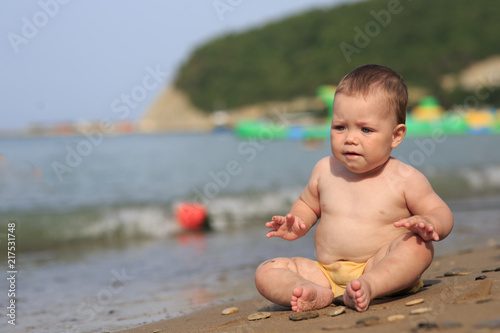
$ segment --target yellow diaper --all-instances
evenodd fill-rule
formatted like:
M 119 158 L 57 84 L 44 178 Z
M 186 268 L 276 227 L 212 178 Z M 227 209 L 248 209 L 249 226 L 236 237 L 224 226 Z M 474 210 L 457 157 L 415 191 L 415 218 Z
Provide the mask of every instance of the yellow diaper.
M 329 281 L 333 293 L 335 297 L 344 294 L 346 286 L 351 280 L 359 278 L 364 272 L 367 262 L 359 263 L 348 261 L 338 261 L 332 264 L 327 265 L 323 265 L 317 261 L 315 262 L 325 275 Z M 417 284 L 397 293 L 399 294 L 416 293 L 423 285 L 423 280 L 420 278 Z

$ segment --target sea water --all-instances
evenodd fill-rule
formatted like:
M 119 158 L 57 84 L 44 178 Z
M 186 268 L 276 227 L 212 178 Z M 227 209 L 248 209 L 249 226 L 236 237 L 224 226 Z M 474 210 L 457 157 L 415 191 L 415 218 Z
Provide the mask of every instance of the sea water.
M 49 138 L 0 138 L 0 243 L 1 247 L 0 324 L 1 332 L 92 332 L 113 331 L 184 314 L 206 306 L 251 298 L 257 295 L 253 282 L 253 273 L 260 262 L 278 256 L 302 256 L 314 258 L 313 232 L 294 242 L 266 238 L 264 224 L 273 214 L 285 214 L 307 182 L 313 166 L 321 158 L 330 154 L 329 141 L 283 141 L 270 138 L 240 139 L 229 133 L 188 135 L 137 135 L 101 137 L 97 135 Z M 456 225 L 449 237 L 435 246 L 437 255 L 500 243 L 500 136 L 440 137 L 408 138 L 393 152 L 394 156 L 414 166 L 426 175 L 435 189 L 449 204 L 455 215 Z M 211 230 L 206 232 L 184 232 L 175 220 L 175 206 L 183 200 L 204 203 L 210 216 Z M 15 251 L 16 267 L 15 297 L 9 296 L 7 241 L 8 225 L 15 223 L 16 247 Z M 15 299 L 15 326 L 8 323 L 9 305 Z

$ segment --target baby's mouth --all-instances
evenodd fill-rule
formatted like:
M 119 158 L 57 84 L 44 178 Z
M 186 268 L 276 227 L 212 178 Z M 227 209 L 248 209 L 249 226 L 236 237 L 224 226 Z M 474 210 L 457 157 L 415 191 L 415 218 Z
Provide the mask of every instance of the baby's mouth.
M 354 161 L 361 157 L 361 154 L 354 152 L 346 152 L 345 151 L 344 156 L 347 160 Z

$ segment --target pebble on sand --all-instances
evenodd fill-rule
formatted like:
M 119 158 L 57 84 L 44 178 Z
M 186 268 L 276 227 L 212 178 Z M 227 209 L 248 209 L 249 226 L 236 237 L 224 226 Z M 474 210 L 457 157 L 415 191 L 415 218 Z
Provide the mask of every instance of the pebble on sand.
M 457 328 L 462 326 L 462 323 L 455 321 L 444 321 L 438 323 L 438 329 L 446 329 Z
M 327 313 L 327 316 L 337 316 L 345 312 L 346 308 L 345 306 L 341 306 L 337 307 Z
M 465 276 L 470 274 L 470 272 L 458 271 L 447 271 L 449 272 L 445 272 L 444 275 L 446 277 L 461 276 Z
M 457 328 L 461 327 L 463 325 L 459 322 L 451 321 L 445 321 L 443 322 L 437 322 L 439 323 L 431 322 L 425 322 L 419 323 L 416 330 L 413 330 L 418 332 L 420 329 L 429 330 L 437 329 L 440 330 L 448 329 Z
M 289 319 L 293 321 L 297 321 L 310 319 L 319 317 L 319 313 L 315 311 L 309 311 L 305 312 L 295 312 L 289 315 Z
M 414 331 L 418 332 L 418 330 L 422 329 L 426 330 L 430 330 L 437 329 L 438 327 L 438 325 L 436 323 L 432 322 L 420 322 L 422 323 L 418 323 L 416 331 L 415 329 Z
M 369 317 L 363 318 L 357 321 L 356 322 L 356 326 L 373 326 L 378 324 L 380 320 L 380 318 L 376 316 L 373 316 Z
M 474 327 L 477 328 L 481 328 L 496 329 L 500 328 L 500 318 L 495 319 L 481 322 L 476 324 Z
M 239 312 L 239 309 L 236 307 L 230 307 L 228 308 L 227 308 L 222 311 L 222 315 L 227 315 L 237 313 Z
M 476 300 L 476 303 L 479 304 L 488 302 L 494 299 L 492 298 L 494 297 L 486 297 Z
M 263 319 L 268 318 L 271 316 L 270 312 L 257 312 L 248 316 L 248 320 L 251 321 Z
M 485 275 L 478 275 L 480 276 L 476 276 L 475 279 L 476 280 L 483 280 L 487 278 L 487 276 Z
M 343 306 L 345 305 L 343 299 L 343 295 L 338 295 L 340 296 L 335 297 L 333 301 L 332 302 L 333 305 L 339 306 Z
M 428 307 L 424 307 L 422 308 L 418 308 L 411 311 L 410 312 L 411 315 L 421 314 L 431 312 L 432 310 L 432 308 Z
M 420 304 L 424 302 L 424 299 L 416 299 L 411 301 L 410 301 L 404 304 L 407 306 L 410 306 Z
M 388 317 L 387 316 L 387 320 L 390 322 L 394 322 L 395 321 L 404 319 L 406 316 L 402 314 L 394 314 L 396 315 L 392 315 Z
M 493 267 L 495 268 L 490 268 L 484 269 L 480 272 L 484 273 L 498 271 L 500 271 L 500 267 Z

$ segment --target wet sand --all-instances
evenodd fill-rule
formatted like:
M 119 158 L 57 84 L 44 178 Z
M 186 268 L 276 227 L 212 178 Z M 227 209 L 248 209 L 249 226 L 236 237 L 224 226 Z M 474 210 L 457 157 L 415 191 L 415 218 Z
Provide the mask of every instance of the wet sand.
M 425 286 L 415 294 L 398 297 L 387 297 L 373 300 L 368 311 L 360 313 L 348 308 L 343 314 L 333 317 L 327 315 L 341 305 L 335 305 L 316 311 L 320 315 L 312 319 L 293 321 L 288 317 L 293 313 L 289 308 L 274 305 L 256 293 L 256 297 L 248 301 L 232 303 L 221 306 L 216 306 L 184 316 L 121 331 L 119 333 L 190 332 L 326 332 L 330 331 L 383 333 L 390 332 L 422 332 L 444 330 L 451 332 L 487 332 L 500 331 L 500 245 L 478 250 L 472 250 L 442 257 L 436 257 L 423 276 Z M 270 318 L 253 321 L 248 321 L 248 316 L 256 312 L 270 312 Z M 237 307 L 239 312 L 222 316 L 222 311 L 229 307 Z M 412 310 L 426 308 L 427 312 L 419 314 L 409 314 Z M 423 299 L 422 303 L 410 306 L 405 303 L 418 299 Z M 396 321 L 390 321 L 389 316 L 402 315 Z M 492 268 L 498 271 L 482 272 Z M 483 275 L 482 279 L 475 279 Z

